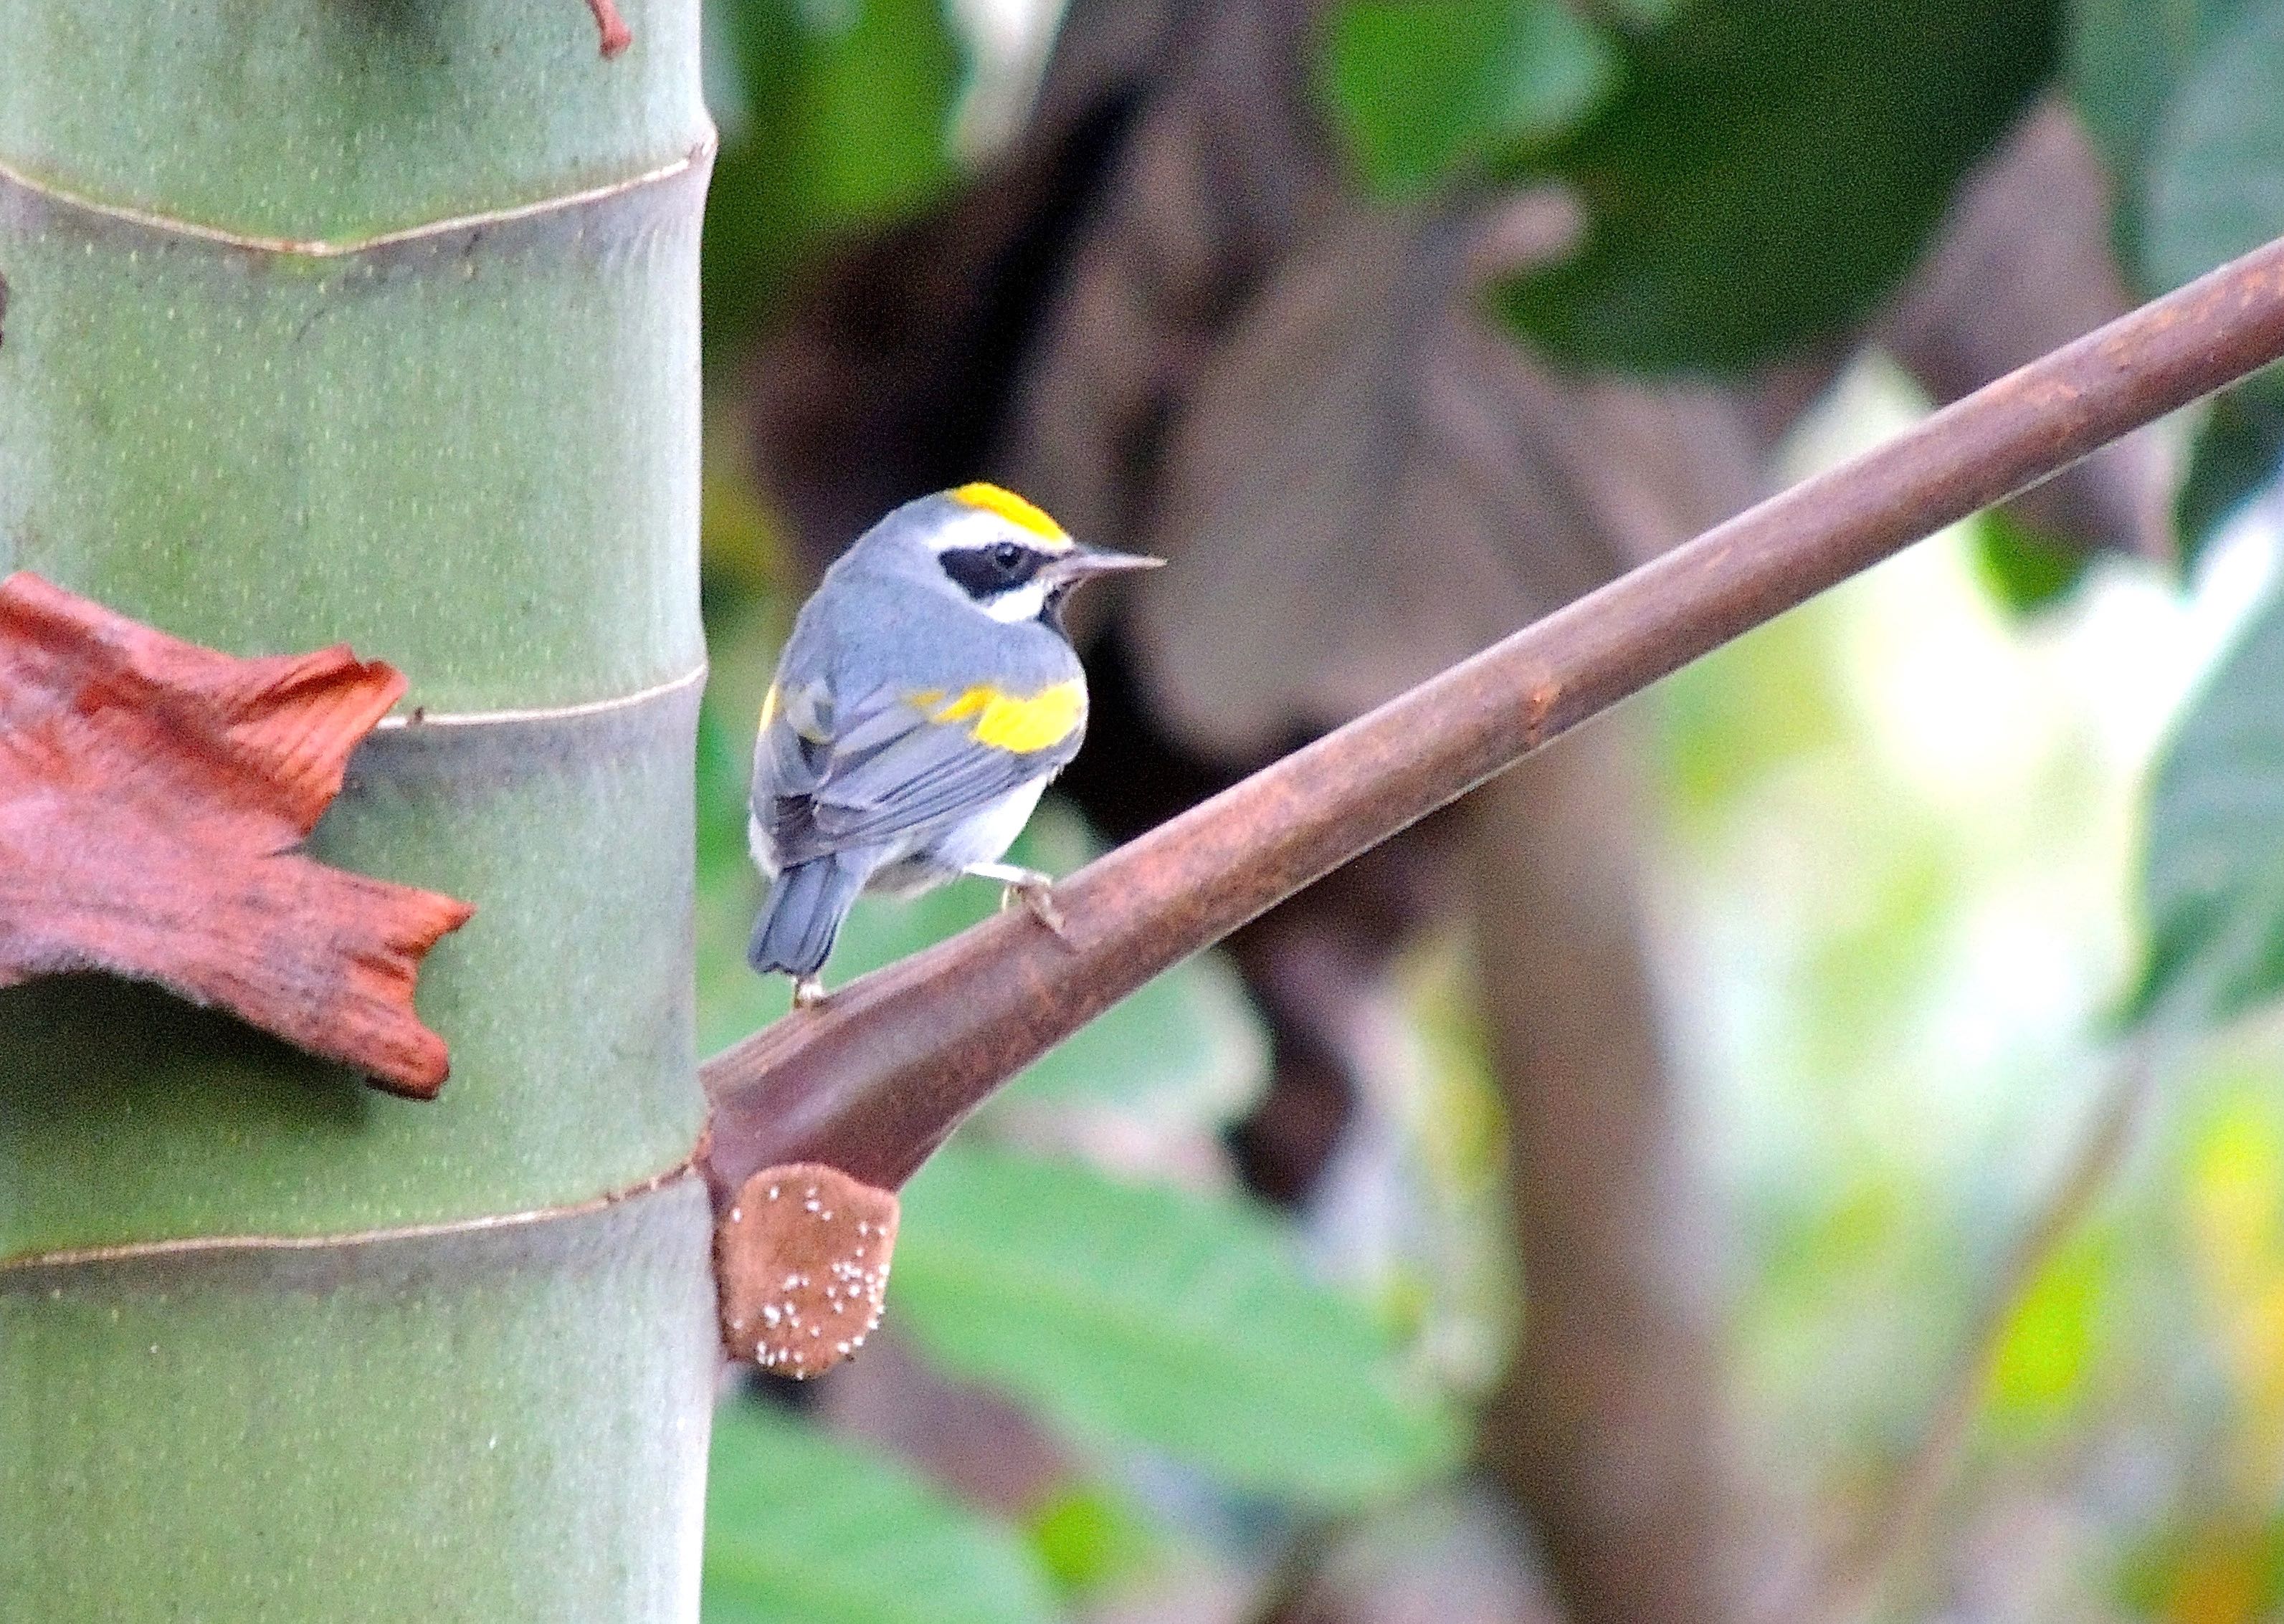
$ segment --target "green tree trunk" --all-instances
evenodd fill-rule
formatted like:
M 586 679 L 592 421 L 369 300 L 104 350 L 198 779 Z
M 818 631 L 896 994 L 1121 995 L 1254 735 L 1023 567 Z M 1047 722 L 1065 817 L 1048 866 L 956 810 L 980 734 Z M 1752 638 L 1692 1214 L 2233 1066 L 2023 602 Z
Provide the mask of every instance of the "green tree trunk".
M 0 569 L 24 567 L 178 635 L 246 654 L 348 642 L 410 674 L 406 722 L 368 742 L 313 845 L 326 860 L 469 899 L 477 917 L 432 954 L 418 1006 L 452 1046 L 455 1074 L 435 1104 L 409 1104 L 153 990 L 82 977 L 0 993 L 0 1619 L 679 1620 L 694 1617 L 714 1343 L 706 1196 L 685 1167 L 704 1117 L 691 1046 L 692 747 L 702 651 L 696 606 L 698 228 L 712 134 L 699 94 L 696 0 L 636 0 L 633 49 L 606 62 L 579 0 L 0 0 Z

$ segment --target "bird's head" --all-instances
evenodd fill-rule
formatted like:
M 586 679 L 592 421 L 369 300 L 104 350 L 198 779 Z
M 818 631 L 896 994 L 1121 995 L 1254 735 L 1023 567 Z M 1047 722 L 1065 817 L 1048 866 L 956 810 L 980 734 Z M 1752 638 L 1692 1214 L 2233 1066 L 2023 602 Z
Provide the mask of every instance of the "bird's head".
M 910 532 L 932 555 L 934 566 L 982 612 L 1005 624 L 1040 619 L 1060 629 L 1060 613 L 1071 590 L 1097 575 L 1156 567 L 1163 559 L 1091 548 L 1076 542 L 1056 520 L 1029 501 L 999 486 L 977 481 L 927 498 L 929 522 Z

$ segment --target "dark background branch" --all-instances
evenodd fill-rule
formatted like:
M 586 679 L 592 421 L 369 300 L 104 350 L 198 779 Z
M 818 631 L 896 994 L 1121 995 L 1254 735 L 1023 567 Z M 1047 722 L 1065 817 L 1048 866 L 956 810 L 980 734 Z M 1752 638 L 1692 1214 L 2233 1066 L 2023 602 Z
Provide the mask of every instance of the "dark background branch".
M 1625 710 L 1569 736 L 1468 799 L 1473 923 L 1490 1046 L 1507 1105 L 1512 1234 L 1526 1303 L 1516 1355 L 1484 1411 L 1478 1458 L 1537 1526 L 1552 1572 L 1579 1622 L 1729 1618 L 1735 1575 L 1721 1569 L 1735 1542 L 1721 1495 L 1718 1357 L 1709 1200 L 1682 1143 L 1681 1081 L 1665 1063 L 1643 944 L 1637 873 L 1640 758 Z

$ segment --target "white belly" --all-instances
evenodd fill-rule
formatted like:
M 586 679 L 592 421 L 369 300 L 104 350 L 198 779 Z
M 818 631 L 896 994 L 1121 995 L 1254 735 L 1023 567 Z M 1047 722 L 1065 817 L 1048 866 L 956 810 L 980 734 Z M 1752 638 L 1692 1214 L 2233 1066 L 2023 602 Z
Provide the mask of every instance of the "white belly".
M 1005 853 L 1031 816 L 1047 783 L 1044 777 L 1016 790 L 957 824 L 914 839 L 876 871 L 866 889 L 892 896 L 911 896 L 951 879 L 973 864 L 996 862 Z
M 1005 795 L 999 801 L 968 818 L 938 840 L 928 856 L 947 868 L 962 869 L 975 863 L 996 862 L 1003 856 L 1031 818 L 1048 781 L 1044 777 Z
M 1043 776 L 947 830 L 934 832 L 926 839 L 909 837 L 882 863 L 866 889 L 892 895 L 911 895 L 951 878 L 972 864 L 995 862 L 1002 857 L 1030 819 L 1048 782 Z M 763 875 L 774 878 L 779 865 L 775 846 L 759 818 L 749 814 L 749 851 Z

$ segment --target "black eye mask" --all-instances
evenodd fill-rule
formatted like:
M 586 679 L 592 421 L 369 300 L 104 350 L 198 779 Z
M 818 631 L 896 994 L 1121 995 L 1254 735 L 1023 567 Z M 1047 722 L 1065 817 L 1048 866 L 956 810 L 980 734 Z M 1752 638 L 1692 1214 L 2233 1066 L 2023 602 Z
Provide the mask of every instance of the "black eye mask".
M 989 546 L 948 550 L 938 556 L 944 572 L 974 598 L 982 601 L 1028 583 L 1047 560 L 1044 553 L 1005 542 Z

